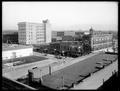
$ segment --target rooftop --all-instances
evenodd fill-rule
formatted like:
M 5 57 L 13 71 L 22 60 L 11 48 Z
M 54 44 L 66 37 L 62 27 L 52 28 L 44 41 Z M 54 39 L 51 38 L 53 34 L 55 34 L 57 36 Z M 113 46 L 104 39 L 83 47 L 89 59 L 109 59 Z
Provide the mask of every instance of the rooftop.
M 5 77 L 2 77 L 2 90 L 36 90 L 36 89 L 24 84 L 20 83 L 17 81 L 12 80 Z
M 17 50 L 19 49 L 32 48 L 32 46 L 19 45 L 15 44 L 4 44 L 6 43 L 2 44 L 2 51 Z

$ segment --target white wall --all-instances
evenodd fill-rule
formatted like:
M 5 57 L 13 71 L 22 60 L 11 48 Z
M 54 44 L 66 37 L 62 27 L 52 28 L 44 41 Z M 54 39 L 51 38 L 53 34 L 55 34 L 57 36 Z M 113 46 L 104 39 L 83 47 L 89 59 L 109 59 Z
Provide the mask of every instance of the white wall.
M 51 41 L 52 36 L 51 33 L 52 32 L 51 29 L 51 25 L 48 21 L 48 23 L 46 23 L 46 43 L 50 43 Z
M 2 54 L 2 58 L 3 60 L 8 59 L 14 58 L 13 57 L 13 52 L 16 52 L 16 58 L 19 57 L 23 57 L 33 55 L 33 48 L 25 48 L 27 49 L 23 49 L 13 50 L 3 51 Z

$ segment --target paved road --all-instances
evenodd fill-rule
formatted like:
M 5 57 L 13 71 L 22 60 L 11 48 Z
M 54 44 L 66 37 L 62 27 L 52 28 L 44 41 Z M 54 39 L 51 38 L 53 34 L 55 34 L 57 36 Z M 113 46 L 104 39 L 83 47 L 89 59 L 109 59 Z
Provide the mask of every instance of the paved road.
M 118 71 L 118 61 L 116 61 L 109 66 L 102 70 L 97 72 L 90 77 L 84 80 L 82 84 L 81 82 L 78 86 L 74 86 L 74 88 L 71 88 L 75 90 L 82 89 L 98 89 L 102 84 L 103 86 L 103 78 L 105 83 L 105 81 L 107 81 L 113 74 L 111 73 L 115 71 L 114 70 Z
M 76 58 L 70 58 L 70 57 L 59 59 L 53 58 L 51 59 L 56 61 L 56 62 L 51 64 L 51 72 L 55 72 L 56 71 L 64 68 L 78 62 L 93 56 L 96 55 L 97 55 L 97 53 L 93 54 L 92 52 L 91 54 Z M 36 69 L 32 70 L 33 73 L 35 78 L 40 78 L 42 74 L 42 76 L 49 74 L 49 68 L 47 65 L 46 67 L 38 69 Z
M 117 55 L 105 54 L 99 54 L 97 55 L 93 56 L 95 57 L 90 57 L 90 58 L 83 60 L 85 61 L 78 62 L 70 66 L 66 67 L 65 68 L 58 71 L 52 73 L 52 75 L 47 75 L 43 76 L 43 83 L 44 85 L 49 87 L 52 88 L 56 89 L 62 86 L 62 76 L 64 79 L 64 84 L 67 85 L 65 84 L 69 85 L 76 81 L 77 78 L 79 80 L 83 78 L 80 77 L 79 79 L 79 75 L 83 75 L 91 73 L 97 70 L 95 67 L 96 67 L 96 62 L 103 62 L 102 58 L 103 59 L 115 60 L 114 59 L 116 58 L 113 58 Z
M 88 55 L 83 56 L 76 58 L 71 58 L 73 59 L 69 58 L 71 59 L 67 58 L 69 59 L 65 58 L 67 59 L 62 59 L 62 61 L 64 61 L 62 64 L 57 66 L 56 64 L 56 66 L 52 68 L 52 72 L 59 70 L 71 65 L 84 60 L 96 55 L 100 53 L 98 52 L 94 53 L 92 53 Z
M 12 79 L 16 79 L 21 77 L 27 74 L 28 73 L 28 69 L 30 69 L 36 66 L 38 67 L 42 67 L 50 64 L 54 62 L 53 60 L 49 59 L 50 60 L 39 61 L 41 62 L 36 62 L 32 64 L 24 66 L 24 65 L 17 67 L 15 67 L 5 71 L 2 75 Z
M 39 67 L 43 67 L 51 64 L 57 61 L 57 62 L 62 60 L 64 59 L 57 59 L 53 57 L 55 56 L 51 55 L 48 55 L 48 59 L 49 57 L 50 59 L 42 61 L 29 64 L 22 65 L 10 68 L 11 69 L 3 69 L 3 74 L 2 75 L 12 79 L 16 79 L 26 75 L 28 73 L 28 69 L 30 69 L 36 66 Z M 87 58 L 88 57 L 92 57 L 90 56 L 95 55 L 98 53 L 93 53 L 95 54 L 91 53 L 90 55 L 83 56 L 75 59 L 71 58 L 66 58 L 66 62 L 68 62 L 70 63 L 64 64 L 64 66 L 58 68 L 54 68 L 55 70 L 54 71 L 61 69 L 67 66 L 82 60 Z M 34 55 L 43 57 L 44 56 L 39 53 L 34 53 Z M 70 60 L 71 62 L 69 62 Z
M 30 69 L 36 66 L 39 67 L 43 67 L 53 63 L 57 61 L 57 62 L 62 60 L 64 59 L 57 59 L 53 57 L 55 56 L 51 55 L 50 56 L 51 58 L 47 60 L 42 61 L 29 64 L 22 65 L 18 66 L 8 69 L 3 69 L 3 74 L 2 75 L 12 79 L 16 79 L 26 75 L 28 73 L 28 69 Z M 68 62 L 71 61 L 70 63 L 66 65 L 72 64 L 78 61 L 80 61 L 81 60 L 77 60 L 79 59 L 83 60 L 84 59 L 88 57 L 86 56 L 91 56 L 96 54 L 90 54 L 92 55 L 88 55 L 81 57 L 80 57 L 76 59 L 77 61 L 76 60 L 75 62 L 73 58 L 66 58 L 67 63 Z M 42 55 L 38 53 L 34 53 L 34 55 L 38 56 L 42 56 L 43 57 Z M 56 70 L 63 68 L 64 67 L 59 67 L 61 68 L 56 68 Z M 72 60 L 74 61 L 72 63 L 71 59 Z M 65 64 L 64 68 L 66 66 Z

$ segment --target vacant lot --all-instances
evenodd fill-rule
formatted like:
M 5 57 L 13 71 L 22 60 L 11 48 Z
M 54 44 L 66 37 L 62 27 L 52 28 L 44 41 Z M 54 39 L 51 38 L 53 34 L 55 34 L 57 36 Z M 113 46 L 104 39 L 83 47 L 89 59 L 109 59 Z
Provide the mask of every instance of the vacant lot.
M 13 62 L 19 62 L 19 63 L 15 65 L 19 65 L 26 64 L 30 63 L 40 61 L 47 59 L 48 58 L 36 56 L 28 56 L 26 57 L 17 58 L 9 60 L 5 60 L 4 59 L 3 64 Z

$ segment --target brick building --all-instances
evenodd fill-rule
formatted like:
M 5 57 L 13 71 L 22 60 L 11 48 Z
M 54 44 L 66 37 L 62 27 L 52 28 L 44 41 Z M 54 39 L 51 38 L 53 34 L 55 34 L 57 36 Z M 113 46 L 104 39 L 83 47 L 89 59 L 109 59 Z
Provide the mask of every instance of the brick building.
M 62 54 L 69 56 L 74 56 L 75 57 L 80 56 L 86 53 L 90 53 L 91 49 L 89 45 L 86 44 L 81 41 L 77 42 L 79 41 L 61 41 L 63 42 L 58 42 L 50 43 L 49 49 L 49 53 L 50 52 L 53 54 L 59 54 L 64 55 Z
M 84 34 L 84 32 L 78 31 L 52 31 L 52 42 L 66 41 L 78 41 L 80 37 Z
M 89 31 L 91 36 L 91 47 L 93 51 L 102 49 L 112 47 L 113 39 L 113 34 L 112 34 L 108 32 L 99 31 L 95 31 L 91 28 Z

